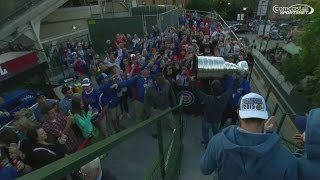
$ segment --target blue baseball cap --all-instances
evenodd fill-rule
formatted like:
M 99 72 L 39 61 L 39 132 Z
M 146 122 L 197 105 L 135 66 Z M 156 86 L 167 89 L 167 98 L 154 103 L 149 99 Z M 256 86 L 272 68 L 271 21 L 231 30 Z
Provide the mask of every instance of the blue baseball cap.
M 102 73 L 98 76 L 98 79 L 101 81 L 105 79 L 111 77 L 107 75 L 108 74 Z
M 44 93 L 40 91 L 39 91 L 35 93 L 35 98 L 37 99 L 42 96 L 44 96 Z
M 149 70 L 148 63 L 144 63 L 141 68 L 141 70 Z

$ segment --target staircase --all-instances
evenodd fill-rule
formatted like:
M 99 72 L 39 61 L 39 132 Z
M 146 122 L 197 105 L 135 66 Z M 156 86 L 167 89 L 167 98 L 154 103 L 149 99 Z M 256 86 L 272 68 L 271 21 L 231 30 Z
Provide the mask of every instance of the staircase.
M 200 144 L 201 136 L 201 123 L 202 117 L 194 117 L 190 115 L 186 115 L 182 113 L 182 100 L 180 104 L 170 110 L 166 110 L 154 117 L 135 125 L 131 121 L 127 119 L 122 122 L 129 128 L 106 139 L 77 152 L 24 176 L 18 179 L 26 180 L 33 179 L 57 179 L 78 170 L 82 166 L 97 157 L 108 152 L 109 156 L 102 162 L 102 166 L 108 169 L 121 180 L 138 180 L 145 179 L 156 180 L 160 179 L 167 180 L 207 180 L 212 179 L 212 176 L 203 176 L 200 171 L 199 164 L 204 151 Z M 271 91 L 272 84 L 266 94 L 264 87 L 255 81 L 255 77 L 251 82 L 253 92 L 259 92 L 266 98 L 266 102 L 271 115 L 276 115 L 279 121 L 276 122 L 276 127 L 284 143 L 293 151 L 295 147 L 285 138 L 292 137 L 291 135 L 285 135 L 284 131 L 288 132 L 288 128 L 296 129 L 292 126 L 291 117 L 287 114 L 278 98 L 274 95 L 276 92 Z M 166 129 L 161 126 L 161 119 L 171 112 L 176 112 L 177 129 L 172 132 Z M 157 125 L 159 138 L 157 140 L 152 138 L 150 127 L 152 125 Z M 260 81 L 269 81 L 261 72 L 261 77 Z M 259 66 L 255 66 L 253 71 L 263 71 Z M 254 72 L 251 76 L 256 77 Z

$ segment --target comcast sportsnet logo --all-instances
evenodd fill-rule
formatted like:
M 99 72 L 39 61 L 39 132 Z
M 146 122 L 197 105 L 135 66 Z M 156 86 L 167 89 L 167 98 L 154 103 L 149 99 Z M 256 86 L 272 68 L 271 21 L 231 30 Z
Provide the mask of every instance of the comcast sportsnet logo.
M 294 4 L 296 5 L 292 5 L 289 7 L 284 7 L 277 5 L 273 6 L 273 11 L 278 14 L 283 15 L 288 15 L 295 14 L 299 15 L 306 14 L 306 15 L 311 14 L 314 12 L 314 8 L 311 7 L 311 6 L 304 4 Z

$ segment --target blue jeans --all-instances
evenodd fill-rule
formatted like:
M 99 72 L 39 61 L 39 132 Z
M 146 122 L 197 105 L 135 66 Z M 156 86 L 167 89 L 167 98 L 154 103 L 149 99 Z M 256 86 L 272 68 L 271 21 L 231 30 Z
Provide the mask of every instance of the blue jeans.
M 211 128 L 213 136 L 219 132 L 221 122 L 213 122 L 215 123 L 208 122 L 205 120 L 203 120 L 202 123 L 202 132 L 203 144 L 206 146 L 208 144 L 209 140 L 209 132 L 210 128 Z

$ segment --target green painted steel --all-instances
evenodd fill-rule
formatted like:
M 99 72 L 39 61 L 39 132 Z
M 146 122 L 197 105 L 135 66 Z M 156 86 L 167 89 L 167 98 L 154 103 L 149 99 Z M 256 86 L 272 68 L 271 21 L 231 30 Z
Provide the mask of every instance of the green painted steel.
M 176 7 L 174 6 L 145 6 L 143 7 L 135 7 L 131 9 L 132 15 L 132 16 L 147 15 L 155 15 L 160 14 L 173 9 Z
M 109 40 L 114 41 L 116 36 L 116 34 L 126 34 L 128 33 L 132 35 L 135 34 L 142 36 L 143 34 L 143 24 L 142 17 L 140 16 L 136 16 L 134 17 L 115 18 L 109 19 L 90 19 L 86 22 L 88 22 L 89 30 L 94 49 L 99 53 L 104 53 L 104 51 L 106 40 Z
M 142 7 L 132 8 L 132 17 L 127 17 L 107 19 L 91 19 L 87 20 L 91 39 L 94 48 L 97 53 L 104 53 L 106 40 L 114 41 L 117 34 L 126 34 L 128 33 L 132 35 L 137 33 L 141 38 L 145 30 L 148 32 L 152 32 L 152 26 L 158 27 L 161 30 L 165 30 L 167 26 L 172 26 L 176 28 L 178 27 L 179 10 L 173 6 L 148 6 Z M 145 24 L 143 23 L 145 19 Z
M 179 109 L 179 114 L 178 121 L 177 120 L 178 125 L 176 129 L 174 131 L 171 138 L 170 142 L 167 144 L 164 152 L 164 156 L 159 155 L 154 161 L 153 165 L 148 169 L 146 174 L 144 178 L 142 179 L 147 180 L 177 180 L 179 179 L 180 171 L 180 167 L 182 156 L 183 144 L 182 142 L 184 134 L 185 128 L 185 124 L 182 118 L 183 107 L 181 106 Z M 162 157 L 164 157 L 165 165 L 165 176 L 163 179 L 162 172 Z
M 152 124 L 156 123 L 169 113 L 174 111 L 181 107 L 182 107 L 182 101 L 180 101 L 179 105 L 174 107 L 169 110 L 166 110 L 153 117 L 149 118 L 149 119 L 138 124 L 119 133 L 111 136 L 106 139 L 92 145 L 86 148 L 81 151 L 71 154 L 71 155 L 56 161 L 46 166 L 39 169 L 19 178 L 19 180 L 42 179 L 58 179 L 63 177 L 77 170 L 84 165 L 103 154 L 114 147 L 118 144 L 130 138 L 134 134 L 151 125 Z
M 171 10 L 167 12 L 160 14 L 159 15 L 158 21 L 159 21 L 158 23 L 160 27 L 160 29 L 164 31 L 167 27 L 168 26 L 172 26 L 176 28 L 178 28 L 179 27 L 178 22 L 179 16 L 180 14 L 178 9 L 174 9 L 172 10 Z
M 145 18 L 146 24 L 146 28 L 147 32 L 152 32 L 152 26 L 158 27 L 158 16 L 156 15 L 146 15 Z

